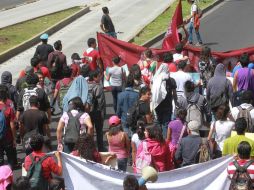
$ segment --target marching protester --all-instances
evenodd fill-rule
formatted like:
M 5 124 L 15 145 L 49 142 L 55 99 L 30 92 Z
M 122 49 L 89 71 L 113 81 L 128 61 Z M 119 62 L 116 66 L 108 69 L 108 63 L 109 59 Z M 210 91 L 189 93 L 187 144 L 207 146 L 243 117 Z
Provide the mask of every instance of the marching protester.
M 179 62 L 177 66 L 178 67 L 178 71 L 171 74 L 171 77 L 175 80 L 176 86 L 177 97 L 183 96 L 184 97 L 185 97 L 184 90 L 184 86 L 187 80 L 188 81 L 192 81 L 192 79 L 189 73 L 186 73 L 184 70 L 187 64 L 186 61 L 182 61 L 184 60 L 180 61 Z
M 44 190 L 48 189 L 49 184 L 52 179 L 53 179 L 52 174 L 53 173 L 58 176 L 61 176 L 63 171 L 62 166 L 62 162 L 61 153 L 57 151 L 55 154 L 54 154 L 57 160 L 57 164 L 53 157 L 48 155 L 44 152 L 42 151 L 44 142 L 44 140 L 43 136 L 39 134 L 36 134 L 31 137 L 30 145 L 33 151 L 32 153 L 25 157 L 24 166 L 25 170 L 28 172 L 27 176 L 30 180 L 31 186 L 34 190 L 34 188 L 38 190 Z M 36 166 L 38 167 L 39 164 L 42 169 L 42 176 L 38 176 L 38 171 L 35 170 Z M 30 179 L 33 178 L 37 178 L 40 177 L 40 179 L 33 180 Z M 41 180 L 40 183 L 35 183 L 38 181 L 36 180 Z
M 70 67 L 72 70 L 72 78 L 74 78 L 78 76 L 79 74 L 80 76 L 80 70 L 82 66 L 82 61 L 78 53 L 73 53 L 71 57 L 72 63 L 70 66 Z
M 90 116 L 85 112 L 83 103 L 81 98 L 80 97 L 76 97 L 71 100 L 70 105 L 71 103 L 71 108 L 68 112 L 64 112 L 59 121 L 57 128 L 57 132 L 58 150 L 68 153 L 72 152 L 77 141 L 78 141 L 80 134 L 85 133 L 92 135 L 93 135 L 93 127 Z M 64 132 L 63 134 L 63 130 L 64 128 Z
M 230 110 L 228 105 L 221 105 L 217 108 L 216 113 L 216 120 L 211 124 L 209 133 L 208 137 L 208 141 L 212 142 L 211 145 L 211 151 L 215 159 L 216 158 L 221 157 L 221 156 L 223 149 L 224 142 L 227 138 L 231 136 L 231 131 L 234 129 L 235 123 L 229 120 L 228 121 L 229 112 Z
M 137 123 L 136 132 L 132 135 L 131 142 L 132 159 L 133 165 L 132 164 L 134 172 L 136 172 L 136 170 L 134 169 L 136 169 L 135 165 L 136 161 L 136 156 L 137 150 L 139 146 L 145 138 L 145 123 L 142 121 L 138 121 Z
M 58 99 L 59 101 L 59 106 L 62 110 L 63 108 L 63 99 L 72 84 L 73 78 L 71 77 L 72 73 L 72 69 L 68 66 L 66 67 L 64 67 L 62 71 L 63 77 L 63 79 L 59 80 L 56 84 L 54 92 L 53 101 L 51 107 Z
M 198 152 L 201 142 L 202 142 L 199 131 L 200 127 L 200 123 L 194 120 L 192 121 L 190 121 L 187 125 L 188 136 L 182 138 L 179 144 L 175 154 L 175 159 L 181 161 L 182 161 L 181 167 L 191 165 L 196 163 L 196 156 Z
M 50 124 L 51 120 L 51 112 L 49 100 L 47 95 L 43 89 L 37 87 L 37 83 L 39 82 L 39 79 L 37 75 L 35 74 L 28 74 L 26 78 L 27 88 L 23 89 L 20 93 L 19 95 L 19 99 L 18 104 L 16 116 L 18 120 L 19 118 L 21 113 L 29 109 L 30 107 L 29 98 L 33 95 L 38 97 L 39 105 L 39 110 L 46 112 L 47 114 L 48 120 Z
M 2 165 L 4 166 L 0 166 L 0 189 L 3 190 L 10 190 L 12 189 L 13 179 L 13 172 L 10 167 L 11 166 L 6 165 Z
M 153 76 L 154 75 L 158 65 L 158 63 L 155 56 L 153 54 L 151 49 L 148 49 L 142 53 L 141 58 L 137 64 L 139 65 L 142 75 L 143 79 L 146 84 L 146 85 L 150 86 L 151 81 Z
M 247 123 L 245 119 L 243 118 L 237 118 L 235 122 L 235 128 L 237 135 L 230 137 L 225 140 L 223 145 L 222 156 L 229 155 L 235 155 L 233 154 L 237 153 L 237 148 L 240 142 L 245 141 L 246 141 L 250 144 L 251 148 L 251 157 L 254 157 L 254 141 L 246 137 L 245 136 L 245 132 L 247 127 Z
M 127 78 L 125 91 L 121 92 L 118 96 L 117 105 L 117 111 L 116 113 L 121 120 L 121 124 L 123 128 L 124 131 L 130 136 L 131 136 L 130 126 L 128 126 L 127 121 L 127 113 L 130 108 L 133 107 L 138 100 L 139 98 L 139 94 L 138 92 L 134 90 L 134 80 L 133 75 L 129 75 Z
M 188 57 L 183 55 L 183 45 L 182 43 L 178 43 L 175 47 L 175 53 L 173 55 L 173 59 L 174 63 L 177 63 L 175 64 L 180 63 L 178 62 L 182 60 L 187 61 L 188 59 Z
M 48 41 L 48 37 L 49 37 L 47 33 L 45 33 L 40 36 L 40 37 L 42 44 L 41 44 L 38 46 L 37 47 L 33 57 L 35 57 L 39 56 L 41 59 L 41 63 L 43 66 L 47 66 L 48 56 L 50 53 L 54 51 L 53 46 L 47 43 Z
M 119 66 L 121 59 L 119 56 L 112 58 L 113 65 L 114 66 L 108 69 L 108 72 L 104 71 L 104 75 L 105 75 L 107 81 L 109 81 L 110 79 L 111 90 L 113 98 L 113 106 L 115 113 L 117 110 L 117 98 L 119 93 L 122 92 L 123 87 L 126 79 L 126 74 L 122 67 Z
M 209 123 L 211 119 L 211 115 L 209 106 L 204 96 L 199 94 L 195 92 L 195 86 L 193 82 L 191 81 L 186 81 L 185 86 L 184 84 L 185 92 L 185 97 L 181 96 L 178 100 L 179 104 L 178 108 L 182 108 L 187 110 L 187 114 L 186 119 L 187 122 L 194 120 L 199 122 L 201 127 L 207 123 Z
M 177 67 L 175 63 L 174 61 L 173 63 L 173 54 L 171 52 L 167 52 L 163 54 L 163 63 L 164 63 L 168 64 L 169 72 L 177 72 Z
M 167 138 L 166 139 L 169 143 L 170 154 L 171 162 L 175 164 L 174 168 L 175 167 L 177 167 L 176 164 L 174 157 L 175 157 L 175 153 L 177 149 L 182 138 L 188 135 L 187 131 L 187 127 L 186 119 L 187 111 L 184 109 L 178 109 L 176 115 L 176 119 L 172 121 L 168 124 Z
M 204 94 L 204 89 L 208 88 L 207 87 L 207 84 L 210 79 L 211 78 L 213 77 L 216 66 L 216 60 L 212 57 L 211 50 L 209 47 L 206 46 L 202 48 L 200 54 L 200 58 L 198 64 L 199 71 L 200 73 L 200 77 L 202 85 L 202 94 Z
M 234 97 L 233 106 L 239 106 L 240 104 L 239 99 L 240 99 L 243 92 L 247 90 L 253 91 L 252 92 L 253 94 L 254 90 L 254 70 L 249 68 L 248 69 L 249 59 L 249 55 L 245 53 L 241 55 L 240 60 L 242 68 L 239 69 L 235 72 L 233 82 Z
M 8 96 L 8 91 L 6 90 L 6 86 L 0 84 L 0 130 L 0 166 L 4 165 L 4 156 L 6 153 L 8 164 L 12 167 L 10 168 L 15 169 L 19 167 L 17 160 L 16 143 L 16 128 L 14 124 L 15 118 L 15 114 L 14 109 L 7 104 Z
M 229 102 L 232 102 L 233 95 L 233 91 L 232 84 L 226 77 L 226 70 L 224 65 L 220 63 L 220 64 L 217 65 L 215 69 L 214 75 L 208 82 L 206 92 L 206 97 L 208 102 L 209 102 L 210 107 L 214 113 L 216 110 L 220 105 L 229 105 Z
M 130 141 L 128 135 L 122 128 L 121 121 L 118 117 L 114 115 L 109 118 L 109 130 L 106 134 L 106 136 L 109 146 L 109 152 L 115 153 L 117 157 L 117 161 L 118 169 L 124 171 L 128 170 L 127 169 L 127 163 L 129 155 L 130 149 Z
M 27 86 L 26 79 L 28 75 L 33 74 L 34 72 L 34 68 L 31 66 L 27 66 L 24 71 L 25 75 L 20 77 L 20 78 L 17 79 L 16 84 L 15 86 L 19 94 L 24 88 L 28 87 Z
M 103 64 L 101 60 L 100 55 L 97 49 L 96 50 L 97 44 L 96 39 L 94 38 L 89 38 L 87 42 L 88 48 L 85 52 L 84 50 L 82 62 L 89 65 L 91 71 L 96 70 L 98 67 L 102 73 L 104 69 Z
M 109 15 L 109 11 L 108 7 L 104 7 L 102 8 L 103 14 L 103 15 L 101 19 L 101 22 L 100 27 L 104 33 L 105 32 L 108 36 L 112 36 L 113 38 L 117 38 L 117 34 L 116 34 L 114 25 L 110 16 Z
M 145 157 L 141 155 L 149 153 L 151 157 L 150 163 L 146 163 L 149 165 L 155 168 L 155 169 L 160 172 L 167 171 L 174 168 L 173 167 L 172 163 L 170 163 L 170 154 L 168 145 L 164 139 L 163 138 L 161 127 L 151 124 L 145 127 L 145 140 L 140 143 L 138 147 L 136 157 L 136 161 L 135 165 L 138 173 L 140 173 L 142 169 L 143 165 L 141 164 L 140 159 L 145 159 Z
M 168 68 L 167 64 L 161 64 L 159 68 L 155 74 L 154 77 L 152 88 L 152 109 L 154 109 L 155 117 L 157 123 L 162 127 L 163 131 L 163 137 L 166 138 L 167 132 L 168 123 L 171 121 L 172 109 L 172 101 L 174 100 L 175 105 L 178 105 L 177 100 L 176 90 L 177 86 L 176 85 L 176 81 L 172 78 L 170 77 Z
M 12 74 L 8 71 L 4 71 L 1 76 L 1 84 L 5 85 L 8 89 L 8 96 L 10 100 L 14 103 L 14 107 L 16 110 L 17 106 L 18 98 L 18 93 L 16 87 L 12 85 Z
M 254 100 L 253 92 L 252 92 L 248 90 L 243 92 L 241 98 L 241 103 L 239 106 L 235 107 L 232 108 L 231 113 L 232 116 L 235 121 L 239 118 L 243 118 L 245 119 L 247 123 L 247 127 L 246 132 L 250 132 L 253 133 L 254 131 L 254 115 L 253 98 Z
M 192 4 L 191 5 L 191 17 L 188 31 L 189 33 L 188 43 L 191 44 L 193 44 L 193 30 L 194 28 L 195 32 L 198 42 L 199 43 L 195 44 L 199 46 L 203 44 L 199 31 L 200 23 L 200 18 L 199 18 L 200 16 L 198 11 L 199 9 L 197 5 L 195 0 L 188 0 L 188 3 Z
M 90 110 L 89 115 L 90 113 L 91 120 L 95 128 L 96 132 L 97 143 L 98 149 L 100 152 L 104 151 L 103 136 L 103 124 L 105 112 L 106 104 L 105 96 L 104 92 L 103 87 L 100 82 L 101 80 L 101 74 L 99 70 L 99 69 L 90 72 L 89 80 L 88 84 L 89 92 L 89 97 L 91 98 L 90 103 Z
M 21 136 L 23 140 L 23 145 L 25 149 L 26 155 L 29 155 L 32 151 L 30 146 L 29 143 L 33 134 L 40 134 L 44 136 L 48 135 L 49 140 L 51 136 L 50 133 L 50 129 L 48 123 L 48 119 L 46 113 L 40 110 L 39 109 L 39 101 L 37 96 L 32 96 L 29 98 L 30 108 L 22 113 L 19 119 L 20 125 L 20 130 Z
M 133 86 L 134 90 L 136 90 L 138 93 L 142 87 L 146 85 L 143 79 L 142 75 L 141 70 L 138 64 L 133 64 L 129 69 L 129 75 L 132 75 L 134 79 L 134 88 Z
M 63 77 L 62 73 L 62 69 L 67 66 L 66 56 L 63 54 L 62 49 L 62 44 L 60 40 L 57 40 L 54 44 L 54 46 L 55 50 L 48 55 L 47 66 L 50 71 L 53 85 L 52 86 L 53 90 L 54 89 L 57 82 L 58 81 L 62 79 Z

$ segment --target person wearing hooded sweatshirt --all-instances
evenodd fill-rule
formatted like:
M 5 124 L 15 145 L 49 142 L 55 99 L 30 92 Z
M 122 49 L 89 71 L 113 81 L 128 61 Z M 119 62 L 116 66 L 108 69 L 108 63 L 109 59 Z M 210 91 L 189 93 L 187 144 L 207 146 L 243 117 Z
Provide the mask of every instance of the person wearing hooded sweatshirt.
M 144 149 L 145 145 L 147 147 L 147 151 L 151 154 L 152 160 L 151 166 L 155 168 L 158 172 L 168 171 L 173 168 L 173 164 L 169 161 L 171 160 L 170 155 L 168 144 L 163 138 L 161 127 L 153 125 L 147 125 L 145 129 L 145 135 L 146 139 L 138 146 L 136 157 L 137 158 L 139 154 L 143 151 L 145 151 Z
M 226 70 L 224 65 L 220 63 L 220 64 L 217 65 L 215 69 L 214 76 L 208 81 L 207 88 L 207 92 L 206 90 L 207 96 L 207 101 L 208 101 L 213 112 L 216 112 L 216 110 L 220 105 L 224 104 L 228 104 L 229 100 L 232 102 L 233 88 L 231 83 L 226 77 Z
M 9 93 L 9 98 L 13 101 L 15 109 L 16 108 L 17 108 L 18 97 L 18 93 L 16 87 L 12 85 L 12 74 L 8 71 L 4 71 L 1 76 L 1 84 L 5 85 L 6 86 L 7 86 Z
M 177 96 L 176 89 L 177 87 L 175 79 L 171 78 L 169 75 L 169 69 L 167 64 L 163 63 L 156 72 L 153 78 L 152 93 L 152 110 L 155 110 L 156 120 L 157 123 L 162 126 L 164 139 L 165 137 L 166 139 L 168 123 L 171 121 L 172 109 L 172 99 L 174 99 L 175 104 L 178 105 L 177 100 Z

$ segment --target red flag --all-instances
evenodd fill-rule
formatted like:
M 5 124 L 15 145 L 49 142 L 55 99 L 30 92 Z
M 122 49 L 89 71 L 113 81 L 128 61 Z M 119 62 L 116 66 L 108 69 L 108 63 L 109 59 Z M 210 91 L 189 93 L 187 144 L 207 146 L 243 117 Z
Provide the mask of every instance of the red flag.
M 171 23 L 169 25 L 168 30 L 163 41 L 162 48 L 163 49 L 171 50 L 174 49 L 176 44 L 180 42 L 179 36 L 178 33 L 178 27 L 183 24 L 182 9 L 182 7 L 181 0 L 179 0 L 179 2 L 176 8 L 174 15 L 173 15 Z

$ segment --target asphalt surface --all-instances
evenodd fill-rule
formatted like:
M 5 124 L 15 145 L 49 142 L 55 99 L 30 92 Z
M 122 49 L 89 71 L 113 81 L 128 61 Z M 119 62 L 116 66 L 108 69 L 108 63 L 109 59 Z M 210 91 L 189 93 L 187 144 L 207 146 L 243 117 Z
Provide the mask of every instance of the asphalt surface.
M 9 8 L 17 6 L 24 4 L 22 3 L 30 2 L 30 0 L 1 0 L 0 3 L 0 10 L 3 9 Z
M 253 33 L 254 19 L 254 10 L 253 12 L 254 4 L 254 0 L 226 0 L 221 3 L 213 9 L 205 14 L 201 21 L 200 32 L 204 45 L 210 46 L 213 51 L 226 51 L 238 49 L 247 47 L 254 46 L 254 37 Z M 162 40 L 153 45 L 153 47 L 160 48 L 162 43 Z M 194 44 L 197 42 L 195 34 L 193 34 L 194 40 Z

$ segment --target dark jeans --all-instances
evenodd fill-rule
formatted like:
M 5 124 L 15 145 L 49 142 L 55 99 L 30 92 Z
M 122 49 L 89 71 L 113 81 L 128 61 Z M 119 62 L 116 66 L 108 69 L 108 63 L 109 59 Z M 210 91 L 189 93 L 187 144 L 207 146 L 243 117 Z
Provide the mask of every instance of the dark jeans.
M 155 109 L 157 118 L 155 123 L 158 124 L 162 127 L 163 136 L 165 139 L 167 135 L 168 125 L 171 120 L 172 112 L 172 110 L 168 110 L 163 112 L 157 112 Z
M 117 159 L 118 169 L 119 170 L 126 171 L 127 169 L 127 163 L 128 159 L 127 158 L 123 158 L 121 159 Z
M 117 98 L 119 93 L 122 92 L 122 86 L 112 86 L 112 90 L 113 102 L 113 106 L 115 113 L 117 110 Z
M 12 142 L 8 143 L 3 141 L 4 140 L 0 140 L 0 166 L 4 165 L 4 153 L 6 153 L 8 163 L 13 169 L 17 164 L 17 154 L 16 149 L 17 148 L 13 147 L 13 143 Z
M 104 151 L 103 138 L 103 121 L 102 112 L 100 111 L 95 111 L 90 113 L 91 120 L 94 126 L 96 131 L 96 135 L 98 150 L 99 152 L 103 152 Z
M 64 152 L 69 154 L 70 153 L 73 151 L 75 144 L 76 143 L 64 143 L 63 147 L 64 151 L 63 149 Z

